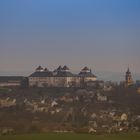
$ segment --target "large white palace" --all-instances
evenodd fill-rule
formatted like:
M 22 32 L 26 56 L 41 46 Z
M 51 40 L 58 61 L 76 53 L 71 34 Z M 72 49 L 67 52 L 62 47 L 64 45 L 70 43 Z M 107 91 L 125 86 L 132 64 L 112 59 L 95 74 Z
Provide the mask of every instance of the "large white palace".
M 36 68 L 35 72 L 28 77 L 29 82 L 29 86 L 32 87 L 80 87 L 84 86 L 89 82 L 95 82 L 97 79 L 95 75 L 93 74 L 92 73 L 91 69 L 87 68 L 89 67 L 84 67 L 80 72 L 79 74 L 75 74 L 71 73 L 69 68 L 67 66 L 61 67 L 63 66 L 59 66 L 56 70 L 52 71 L 50 71 L 46 68 L 42 68 L 40 65 L 38 68 Z

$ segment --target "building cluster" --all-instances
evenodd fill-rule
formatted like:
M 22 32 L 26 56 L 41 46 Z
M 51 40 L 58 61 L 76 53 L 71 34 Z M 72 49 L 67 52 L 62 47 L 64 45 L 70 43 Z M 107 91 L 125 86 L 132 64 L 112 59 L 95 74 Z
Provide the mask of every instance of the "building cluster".
M 46 68 L 42 68 L 41 66 L 38 66 L 32 74 L 27 77 L 19 76 L 0 76 L 0 87 L 19 87 L 23 86 L 30 87 L 95 87 L 104 86 L 104 82 L 102 81 L 97 80 L 97 77 L 93 74 L 91 69 L 87 67 L 85 67 L 78 73 L 80 74 L 73 74 L 67 66 L 65 65 L 64 67 L 60 66 L 56 69 L 54 71 L 50 71 L 50 70 Z M 136 81 L 138 82 L 134 83 L 131 72 L 130 73 L 129 67 L 125 75 L 125 79 L 122 83 L 124 87 L 128 87 L 130 86 L 137 85 L 137 87 L 140 87 L 140 82 Z M 140 89 L 139 90 L 140 92 Z
M 0 110 L 8 114 L 4 116 L 9 116 L 9 111 L 4 111 L 13 108 L 11 109 L 21 112 L 17 114 L 21 117 L 17 117 L 17 124 L 23 121 L 25 125 L 21 130 L 24 131 L 28 124 L 29 128 L 35 125 L 40 131 L 45 130 L 51 129 L 52 132 L 69 132 L 68 131 L 75 132 L 96 133 L 136 132 L 140 130 L 140 123 L 139 103 L 140 95 L 134 89 L 134 94 L 132 90 L 132 89 L 128 92 L 126 94 L 122 94 L 125 89 L 116 90 L 116 84 L 111 82 L 98 81 L 96 77 L 89 68 L 85 67 L 77 74 L 73 74 L 67 66 L 62 67 L 60 66 L 53 71 L 49 71 L 46 67 L 45 69 L 40 66 L 28 77 L 0 77 L 0 82 L 1 86 L 21 86 L 27 79 L 29 87 L 77 87 L 90 86 L 93 88 L 62 88 L 58 89 L 50 88 L 36 88 L 22 89 L 22 90 L 18 88 L 13 90 L 12 88 L 0 88 L 1 93 L 0 96 Z M 14 132 L 18 133 L 18 129 L 13 125 L 9 128 L 9 124 L 16 124 L 15 123 L 15 119 L 11 117 L 9 118 L 0 119 L 0 123 L 7 123 L 8 127 L 0 127 L 0 134 L 11 134 Z M 125 76 L 125 80 L 122 84 L 126 87 L 134 85 L 134 84 L 130 70 L 128 69 Z M 75 122 L 77 125 L 78 131 L 73 127 L 69 127 Z M 52 125 L 51 126 L 47 125 L 46 121 L 46 117 Z M 140 87 L 140 80 L 135 83 Z M 43 112 L 45 116 L 45 121 L 42 117 Z M 32 118 L 33 114 L 39 114 Z M 40 127 L 43 122 L 45 126 Z M 28 123 L 30 118 L 31 124 Z M 134 110 L 132 106 L 136 106 Z M 26 112 L 29 115 L 25 115 Z M 129 93 L 131 91 L 133 94 L 130 93 Z
M 21 112 L 23 113 L 37 114 L 42 113 L 37 118 L 36 114 L 35 117 L 31 119 L 31 124 L 36 126 L 40 126 L 40 124 L 44 121 L 39 118 L 44 113 L 45 117 L 50 121 L 48 122 L 52 122 L 51 130 L 55 132 L 67 131 L 67 130 L 75 132 L 75 129 L 70 127 L 66 124 L 70 124 L 74 122 L 81 124 L 85 123 L 84 124 L 84 128 L 80 127 L 79 126 L 78 131 L 84 132 L 95 133 L 103 133 L 126 132 L 135 132 L 140 131 L 140 125 L 138 125 L 138 122 L 140 122 L 140 117 L 139 113 L 135 113 L 126 107 L 121 107 L 121 105 L 118 107 L 112 106 L 115 102 L 114 103 L 115 100 L 110 99 L 110 95 L 106 95 L 102 93 L 102 90 L 98 91 L 94 90 L 79 89 L 74 91 L 74 94 L 71 94 L 71 92 L 68 92 L 62 95 L 57 96 L 57 99 L 56 97 L 51 95 L 51 96 L 45 93 L 45 95 L 41 97 L 37 95 L 37 92 L 35 93 L 36 95 L 31 97 L 27 96 L 22 97 L 16 96 L 12 97 L 11 95 L 11 92 L 8 96 L 11 96 L 9 97 L 4 97 L 0 99 L 0 108 L 1 110 L 7 108 L 18 108 L 19 104 L 25 110 Z M 16 132 L 17 130 L 13 127 L 10 128 L 15 129 Z M 19 108 L 20 112 L 22 111 Z M 47 128 L 47 125 L 44 126 Z M 22 121 L 25 121 L 25 117 L 24 120 Z M 46 119 L 45 120 L 44 124 L 46 121 Z M 4 129 L 1 130 L 5 130 L 5 127 Z M 20 120 L 21 122 L 21 117 Z M 29 124 L 29 119 L 28 122 Z M 64 126 L 65 123 L 65 128 Z M 50 130 L 50 125 L 49 128 Z
M 29 86 L 32 87 L 36 86 L 37 87 L 82 87 L 88 84 L 88 82 L 93 82 L 97 80 L 96 76 L 93 74 L 92 73 L 91 69 L 87 68 L 89 67 L 84 67 L 80 72 L 79 74 L 75 74 L 71 73 L 69 68 L 65 65 L 64 67 L 60 66 L 56 69 L 53 71 L 49 71 L 47 68 L 43 69 L 40 65 L 37 69 L 36 67 L 36 71 L 28 77 L 29 82 Z

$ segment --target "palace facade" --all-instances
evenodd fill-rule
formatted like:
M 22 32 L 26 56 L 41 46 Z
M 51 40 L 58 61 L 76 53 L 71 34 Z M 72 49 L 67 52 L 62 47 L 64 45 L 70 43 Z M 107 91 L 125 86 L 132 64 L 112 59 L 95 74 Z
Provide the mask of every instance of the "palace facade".
M 28 77 L 29 85 L 31 87 L 81 87 L 86 86 L 88 82 L 94 82 L 98 79 L 96 77 L 88 67 L 84 67 L 80 72 L 79 74 L 73 74 L 67 66 L 65 65 L 64 67 L 60 66 L 56 69 L 54 71 L 50 71 L 46 68 L 43 68 L 40 66 L 36 68 L 35 72 Z

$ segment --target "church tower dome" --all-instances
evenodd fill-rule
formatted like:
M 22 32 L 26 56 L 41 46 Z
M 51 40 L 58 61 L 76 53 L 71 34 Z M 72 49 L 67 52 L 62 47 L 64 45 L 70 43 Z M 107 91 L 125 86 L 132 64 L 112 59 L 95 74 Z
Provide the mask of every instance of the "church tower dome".
M 129 68 L 129 66 L 125 76 L 125 85 L 128 86 L 132 85 L 133 83 L 133 79 Z

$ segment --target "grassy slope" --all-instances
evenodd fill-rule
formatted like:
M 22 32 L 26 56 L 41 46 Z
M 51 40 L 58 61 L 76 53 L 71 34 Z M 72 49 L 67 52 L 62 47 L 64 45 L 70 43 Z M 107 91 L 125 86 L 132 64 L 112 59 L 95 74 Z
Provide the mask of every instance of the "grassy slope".
M 80 134 L 33 134 L 31 135 L 26 135 L 10 136 L 0 136 L 0 140 L 140 140 L 140 134 L 120 134 L 116 135 L 118 134 L 110 135 L 100 135 L 96 136 L 92 135 Z

